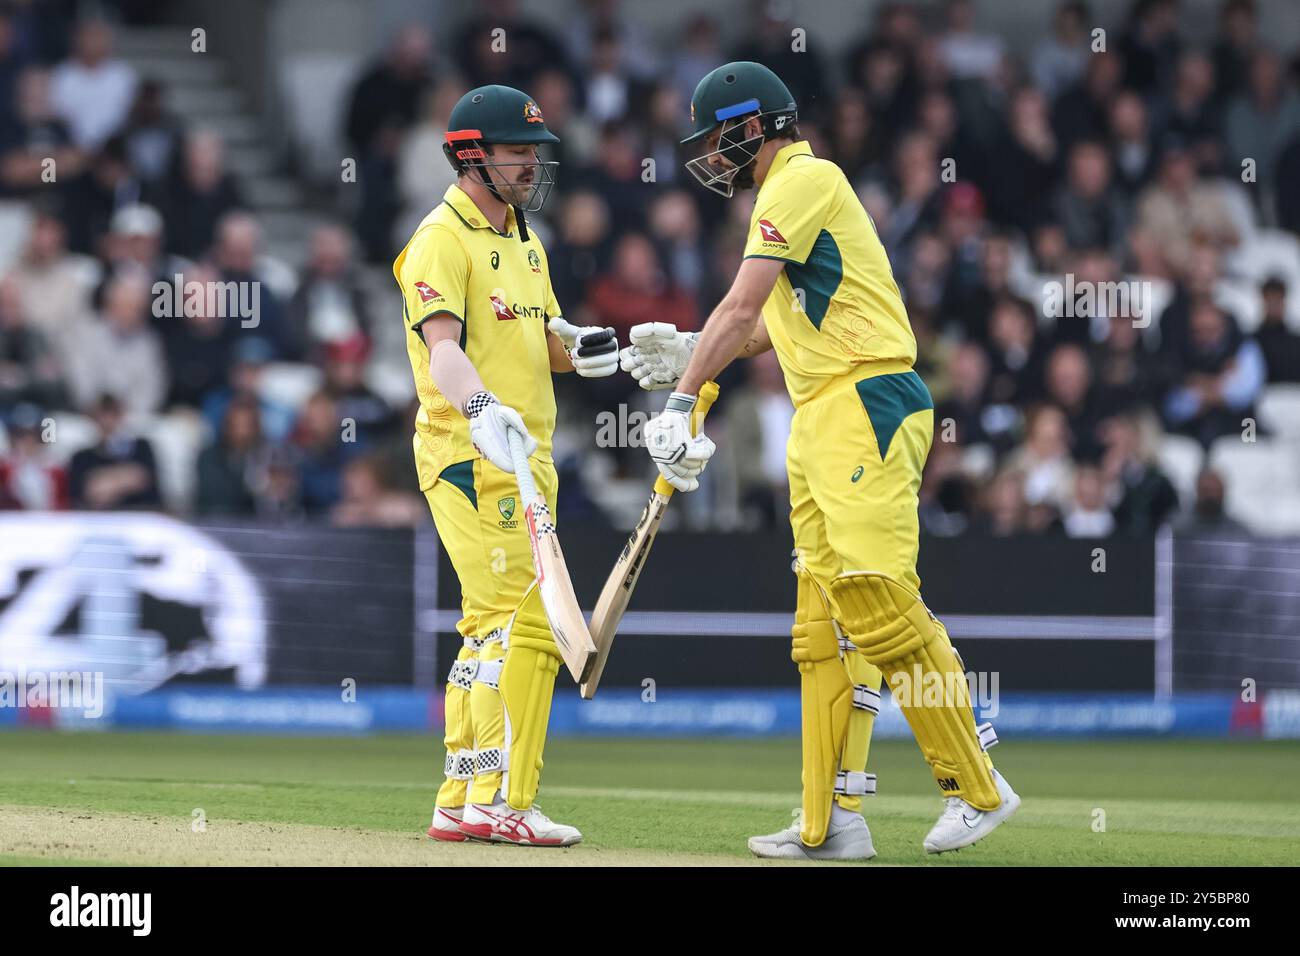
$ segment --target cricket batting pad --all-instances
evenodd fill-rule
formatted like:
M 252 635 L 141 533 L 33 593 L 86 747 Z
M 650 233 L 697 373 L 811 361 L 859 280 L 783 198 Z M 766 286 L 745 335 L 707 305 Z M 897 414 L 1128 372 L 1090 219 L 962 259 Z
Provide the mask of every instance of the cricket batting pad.
M 944 796 L 958 796 L 979 810 L 995 810 L 1001 802 L 976 730 L 964 673 L 945 631 L 932 616 L 918 595 L 887 575 L 866 571 L 842 574 L 835 579 L 830 590 L 851 639 L 868 659 L 884 673 Z M 938 685 L 943 691 L 934 695 L 922 694 L 922 687 Z
M 528 810 L 536 796 L 543 764 L 542 757 L 555 679 L 562 659 L 541 606 L 536 587 L 531 588 L 510 623 L 505 651 L 494 666 L 480 665 L 480 675 L 487 680 L 475 679 L 472 701 L 477 739 L 478 767 L 469 798 L 476 803 L 491 803 L 498 788 L 512 809 Z M 488 645 L 485 656 L 501 645 Z
M 801 840 L 808 846 L 819 846 L 824 842 L 830 821 L 832 800 L 841 794 L 856 801 L 861 794 L 874 791 L 874 783 L 865 773 L 865 746 L 859 746 L 860 766 L 843 765 L 854 706 L 854 688 L 841 658 L 837 634 L 820 588 L 807 570 L 798 569 L 796 621 L 792 629 L 792 657 L 800 671 L 802 750 L 802 807 Z
M 478 651 L 467 642 L 462 647 L 449 673 L 445 694 L 445 718 L 444 741 L 446 752 L 444 771 L 446 778 L 439 789 L 436 799 L 436 806 L 452 808 L 463 806 L 466 800 L 468 784 L 473 775 L 475 763 L 473 726 L 470 702 L 470 687 L 479 662 Z

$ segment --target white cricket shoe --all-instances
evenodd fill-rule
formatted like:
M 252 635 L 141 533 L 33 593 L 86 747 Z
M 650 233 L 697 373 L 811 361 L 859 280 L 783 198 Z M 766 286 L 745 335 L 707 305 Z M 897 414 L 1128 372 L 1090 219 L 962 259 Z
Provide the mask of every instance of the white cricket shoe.
M 1014 813 L 1021 804 L 1021 799 L 997 770 L 991 772 L 1002 803 L 996 810 L 988 811 L 978 810 L 959 797 L 948 797 L 945 802 L 945 808 L 936 823 L 923 842 L 924 849 L 930 853 L 940 853 L 969 846 L 988 834 Z
M 451 842 L 462 842 L 468 839 L 467 835 L 461 828 L 461 822 L 463 818 L 463 807 L 451 808 L 435 807 L 431 825 L 427 831 L 429 837 L 436 840 Z
M 524 811 L 513 809 L 499 797 L 492 805 L 468 804 L 459 827 L 466 836 L 479 840 L 529 846 L 570 846 L 580 842 L 583 836 L 576 828 L 551 821 L 536 805 Z
M 748 847 L 756 856 L 764 858 L 826 860 L 867 860 L 873 858 L 876 854 L 866 820 L 860 815 L 855 813 L 844 823 L 835 823 L 834 818 L 828 827 L 827 835 L 822 844 L 816 847 L 809 847 L 803 843 L 800 835 L 801 821 L 797 819 L 790 827 L 773 834 L 751 837 L 748 841 Z

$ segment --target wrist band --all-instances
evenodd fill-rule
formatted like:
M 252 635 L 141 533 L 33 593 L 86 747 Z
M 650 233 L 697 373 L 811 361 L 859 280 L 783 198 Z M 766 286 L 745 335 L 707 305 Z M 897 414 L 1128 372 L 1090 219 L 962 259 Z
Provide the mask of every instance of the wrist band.
M 665 412 L 678 412 L 689 415 L 695 406 L 697 401 L 698 396 L 684 393 L 674 392 L 669 396 L 665 406 Z

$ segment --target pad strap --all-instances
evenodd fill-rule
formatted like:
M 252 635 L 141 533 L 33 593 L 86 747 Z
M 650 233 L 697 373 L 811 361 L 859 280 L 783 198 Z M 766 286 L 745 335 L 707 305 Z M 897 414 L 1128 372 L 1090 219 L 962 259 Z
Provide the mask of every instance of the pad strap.
M 504 663 L 504 658 L 479 662 L 474 680 L 494 689 L 499 689 L 500 677 Z
M 469 691 L 481 662 L 472 658 L 470 659 L 454 661 L 451 668 L 446 683 L 465 691 Z
M 471 750 L 448 751 L 445 758 L 444 773 L 448 778 L 460 780 L 468 780 L 472 778 L 476 761 L 475 751 Z
M 976 730 L 981 747 L 985 751 L 994 746 L 998 743 L 998 738 L 991 722 L 985 722 L 977 725 Z
M 463 639 L 463 646 L 475 652 L 480 651 L 485 644 L 485 640 L 471 636 L 465 636 Z
M 482 774 L 508 770 L 509 764 L 508 755 L 504 748 L 494 748 L 477 751 L 476 772 Z
M 856 771 L 838 771 L 836 777 L 834 792 L 839 795 L 875 795 L 877 787 L 877 778 L 875 774 Z
M 854 685 L 852 705 L 855 709 L 867 711 L 878 716 L 881 702 L 881 696 L 879 691 L 866 685 Z

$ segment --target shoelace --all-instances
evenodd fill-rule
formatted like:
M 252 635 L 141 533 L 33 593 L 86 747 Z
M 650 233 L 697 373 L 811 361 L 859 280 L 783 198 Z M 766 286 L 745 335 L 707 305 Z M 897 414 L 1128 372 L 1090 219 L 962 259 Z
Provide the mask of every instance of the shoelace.
M 963 814 L 963 808 L 966 804 L 960 797 L 950 797 L 945 799 L 945 808 L 941 819 L 954 819 Z

